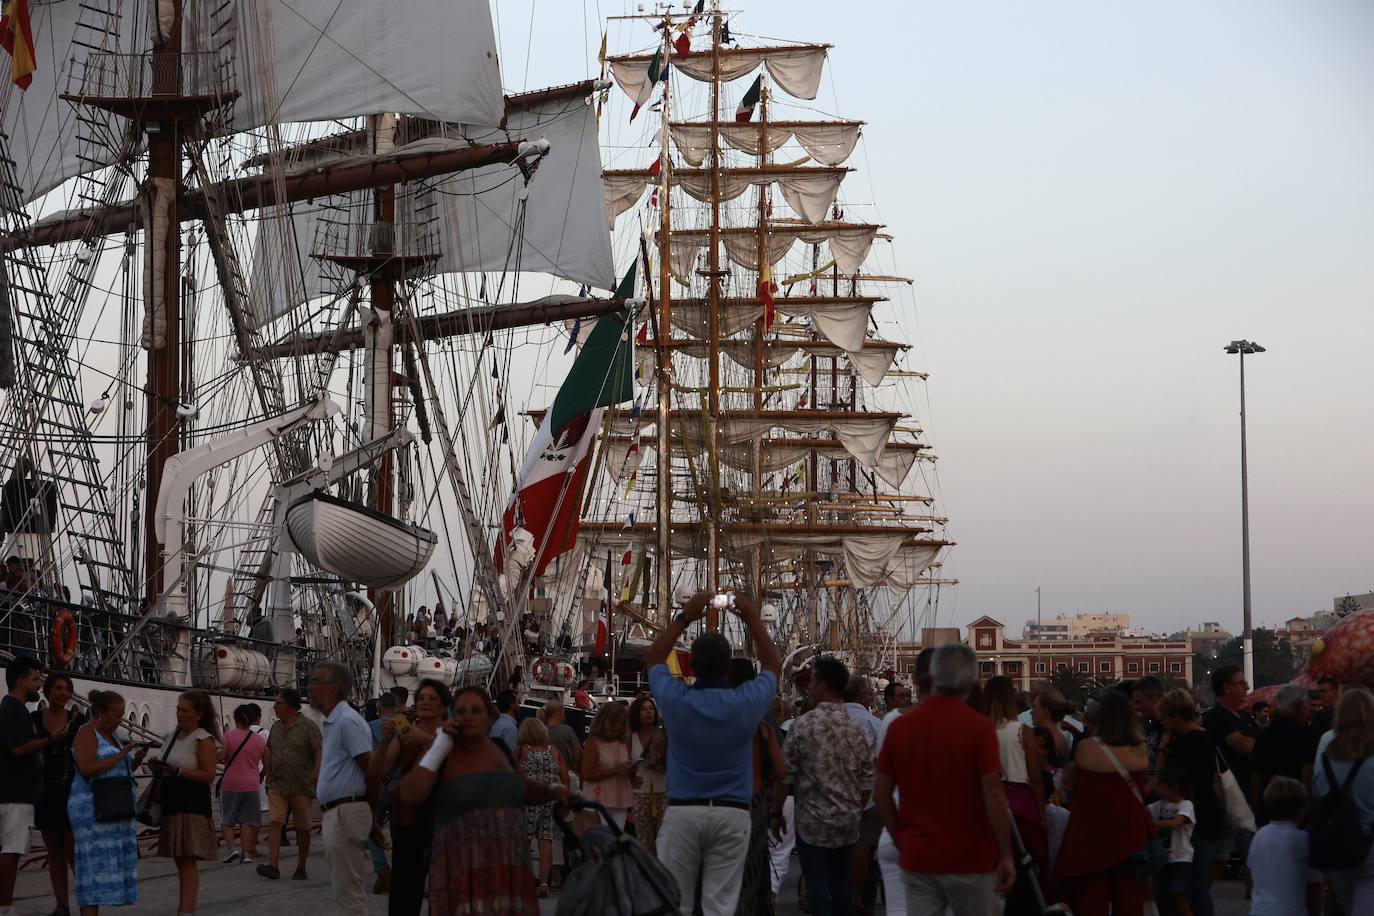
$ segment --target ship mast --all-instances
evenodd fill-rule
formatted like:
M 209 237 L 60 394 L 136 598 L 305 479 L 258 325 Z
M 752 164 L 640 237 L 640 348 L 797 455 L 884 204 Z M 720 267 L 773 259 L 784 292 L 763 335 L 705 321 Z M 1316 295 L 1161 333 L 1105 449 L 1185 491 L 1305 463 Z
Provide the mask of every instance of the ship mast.
M 670 117 L 671 101 L 670 82 L 665 82 L 662 94 L 660 150 L 660 233 L 663 243 L 659 249 L 660 270 L 657 303 L 657 400 L 656 433 L 657 530 L 656 601 L 659 624 L 666 626 L 671 616 L 672 563 L 671 540 L 673 498 L 671 404 L 673 380 L 673 349 L 671 345 L 672 284 L 670 251 L 671 219 L 670 174 Z M 666 58 L 672 49 L 666 19 L 663 34 L 663 52 Z
M 719 591 L 720 543 L 723 509 L 720 491 L 720 467 L 718 458 L 720 446 L 720 360 L 721 338 L 720 315 L 720 285 L 722 272 L 719 264 L 720 226 L 720 135 L 719 128 L 721 75 L 720 64 L 722 14 L 718 0 L 712 0 L 712 53 L 710 155 L 711 218 L 708 269 L 708 429 L 712 445 L 708 455 L 710 511 L 707 516 L 707 589 L 713 592 Z M 719 612 L 712 611 L 707 614 L 707 629 L 719 630 Z
M 373 191 L 372 253 L 379 263 L 367 273 L 373 314 L 364 331 L 368 349 L 366 386 L 369 438 L 375 439 L 390 433 L 394 427 L 393 404 L 393 367 L 395 283 L 400 279 L 391 268 L 391 256 L 397 252 L 395 184 L 386 183 Z M 374 508 L 387 515 L 393 514 L 393 451 L 385 450 L 372 471 L 371 491 Z M 394 148 L 397 120 L 395 114 L 376 114 L 369 119 L 373 154 L 382 154 Z M 388 645 L 392 637 L 391 621 L 393 598 L 392 591 L 369 588 L 369 596 L 377 611 L 377 630 Z

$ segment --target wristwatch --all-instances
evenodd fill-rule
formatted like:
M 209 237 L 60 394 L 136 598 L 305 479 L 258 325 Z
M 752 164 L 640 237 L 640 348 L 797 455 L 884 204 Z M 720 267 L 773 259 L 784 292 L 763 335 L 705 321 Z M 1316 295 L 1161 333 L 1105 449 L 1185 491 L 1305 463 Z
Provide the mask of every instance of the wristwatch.
M 672 619 L 676 622 L 680 623 L 685 627 L 691 623 L 691 619 L 684 611 L 679 613 Z

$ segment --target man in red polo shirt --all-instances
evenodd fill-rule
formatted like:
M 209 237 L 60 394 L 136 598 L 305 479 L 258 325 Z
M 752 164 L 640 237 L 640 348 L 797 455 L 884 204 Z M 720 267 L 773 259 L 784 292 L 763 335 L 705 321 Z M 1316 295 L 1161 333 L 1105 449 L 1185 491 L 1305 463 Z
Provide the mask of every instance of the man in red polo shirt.
M 990 720 L 970 709 L 964 700 L 977 677 L 977 659 L 973 650 L 965 644 L 948 644 L 937 649 L 932 660 L 934 695 L 891 723 L 878 759 L 875 795 L 878 810 L 899 851 L 908 916 L 943 916 L 948 907 L 956 916 L 997 916 L 1003 911 L 1001 899 L 1016 879 L 1010 837 L 1010 816 L 1002 783 L 997 737 Z

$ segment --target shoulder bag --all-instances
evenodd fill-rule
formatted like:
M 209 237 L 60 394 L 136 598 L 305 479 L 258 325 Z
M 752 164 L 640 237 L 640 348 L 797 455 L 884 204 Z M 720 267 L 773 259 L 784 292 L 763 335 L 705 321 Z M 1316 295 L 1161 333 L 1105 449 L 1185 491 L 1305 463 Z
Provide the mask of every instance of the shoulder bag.
M 1215 791 L 1224 808 L 1227 824 L 1234 831 L 1255 832 L 1257 828 L 1254 816 L 1246 797 L 1234 774 L 1226 764 L 1224 758 L 1219 749 L 1214 749 L 1217 767 L 1216 772 Z
M 93 800 L 95 820 L 99 823 L 108 823 L 129 821 L 134 819 L 137 813 L 134 801 L 134 792 L 135 784 L 127 757 L 123 761 L 125 776 L 98 776 L 91 779 L 89 785 Z M 116 740 L 116 747 L 122 750 L 122 745 Z
M 1132 855 L 1131 862 L 1134 868 L 1136 880 L 1141 882 L 1149 880 L 1168 863 L 1169 852 L 1164 846 L 1161 838 L 1156 831 L 1150 837 L 1144 847 Z M 1152 823 L 1153 819 L 1138 787 L 1116 755 L 1098 738 L 1093 738 L 1094 743 L 1099 747 L 1121 776 L 1144 809 L 1148 820 Z
M 162 808 L 161 793 L 163 776 L 160 772 L 155 774 L 138 798 L 136 819 L 145 826 L 156 827 L 160 826 L 162 819 Z M 179 738 L 179 729 L 174 731 L 172 739 L 163 754 L 161 760 L 165 762 Z
M 240 745 L 225 763 L 224 768 L 215 784 L 214 794 L 217 799 L 221 796 L 222 784 L 225 775 L 232 764 L 244 747 L 253 736 L 253 732 L 249 730 L 245 738 Z

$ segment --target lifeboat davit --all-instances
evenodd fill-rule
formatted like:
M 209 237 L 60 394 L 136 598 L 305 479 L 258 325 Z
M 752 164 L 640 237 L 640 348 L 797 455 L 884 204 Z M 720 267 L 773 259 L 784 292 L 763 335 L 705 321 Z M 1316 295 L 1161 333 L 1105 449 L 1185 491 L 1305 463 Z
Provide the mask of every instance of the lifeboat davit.
M 371 508 L 317 491 L 293 501 L 287 508 L 286 527 L 299 552 L 313 565 L 340 576 L 344 580 L 379 589 L 394 589 L 409 581 L 424 570 L 437 545 L 437 535 L 433 532 L 407 523 Z

